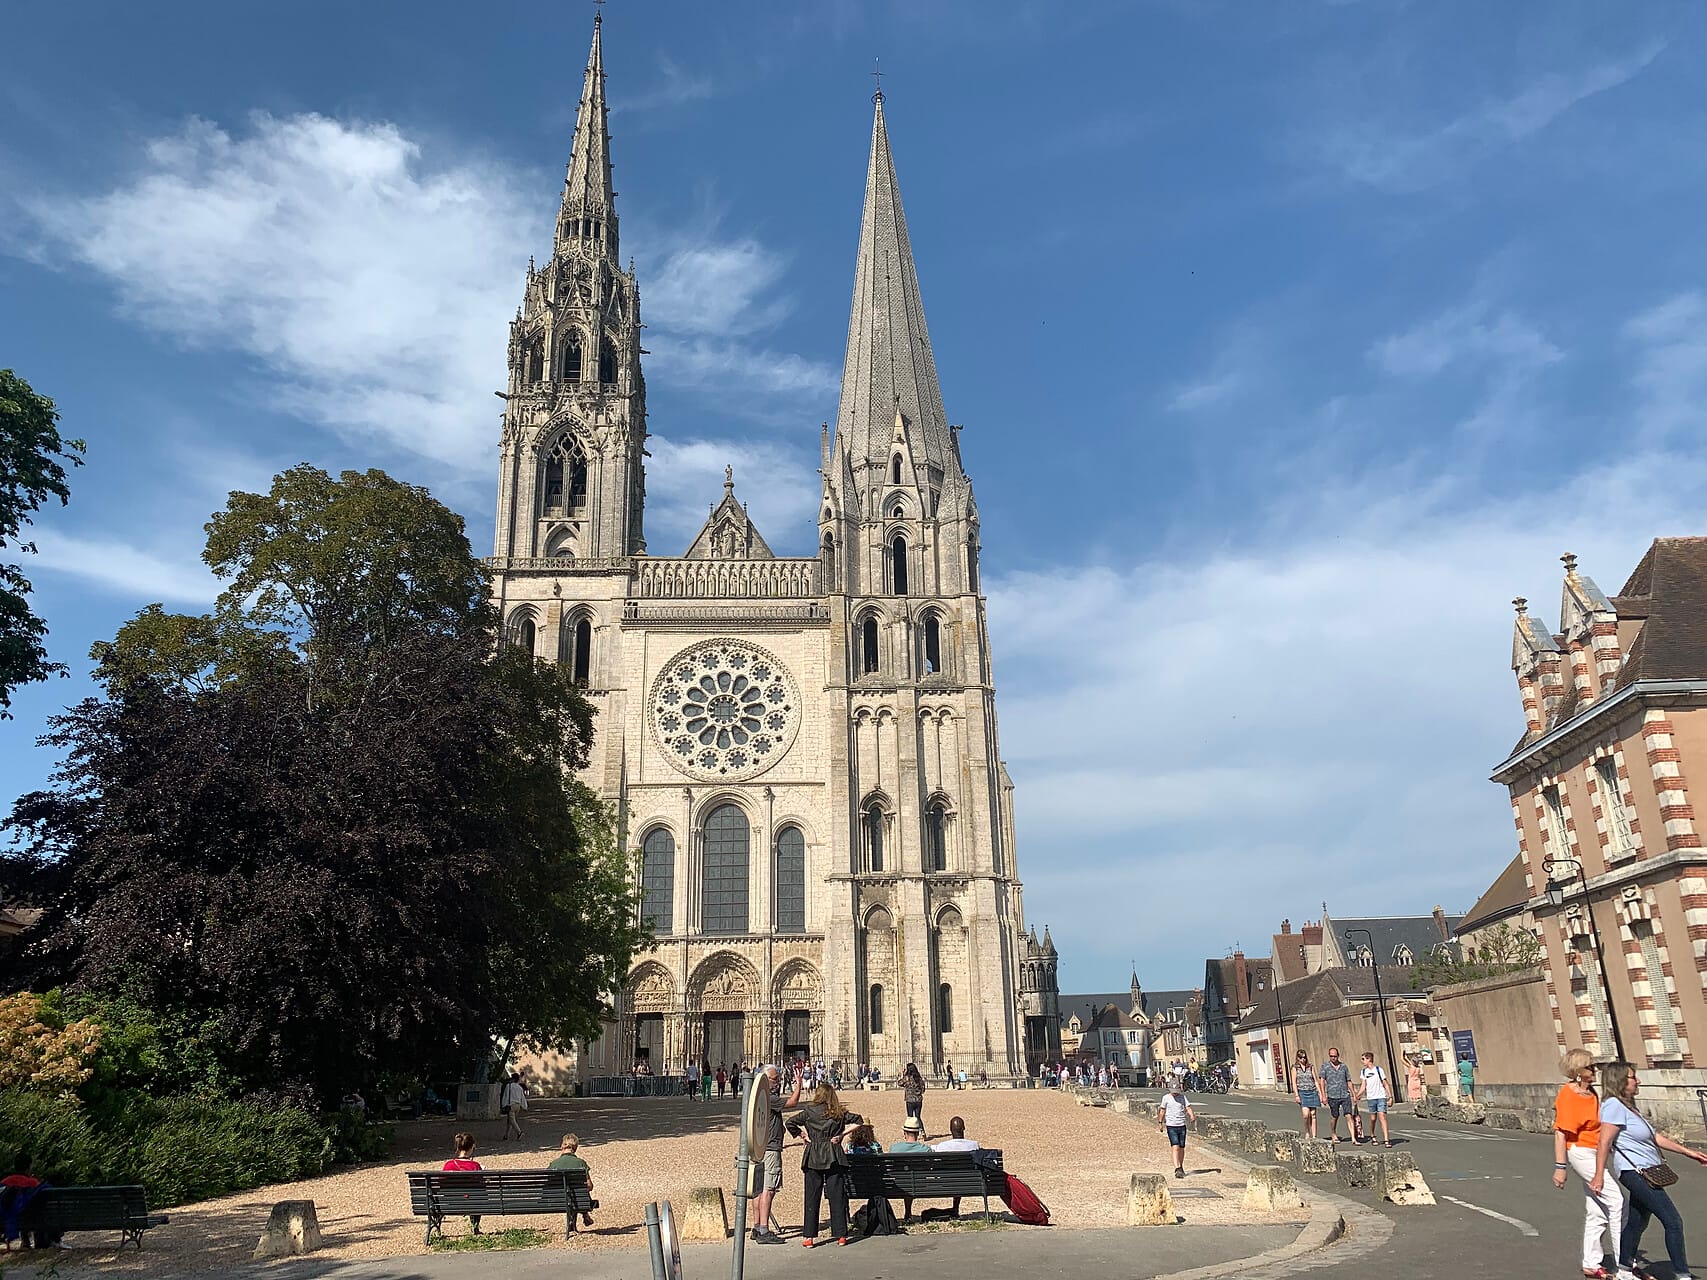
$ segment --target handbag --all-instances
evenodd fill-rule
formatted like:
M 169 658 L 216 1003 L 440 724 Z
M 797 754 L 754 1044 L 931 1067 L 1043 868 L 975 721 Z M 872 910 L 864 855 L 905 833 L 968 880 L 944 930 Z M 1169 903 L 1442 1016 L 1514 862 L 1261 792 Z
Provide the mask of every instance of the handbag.
M 1678 1173 L 1662 1160 L 1659 1164 L 1634 1170 L 1653 1188 L 1663 1188 L 1678 1182 Z

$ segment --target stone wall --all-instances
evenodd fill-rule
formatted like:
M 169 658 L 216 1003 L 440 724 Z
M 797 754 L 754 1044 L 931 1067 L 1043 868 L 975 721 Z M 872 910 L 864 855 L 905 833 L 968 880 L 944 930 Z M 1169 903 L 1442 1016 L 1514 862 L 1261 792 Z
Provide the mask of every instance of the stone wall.
M 1435 988 L 1431 994 L 1437 1015 L 1436 1026 L 1448 1033 L 1442 1037 L 1450 1045 L 1450 1031 L 1473 1031 L 1477 1055 L 1476 1086 L 1478 1096 L 1490 1085 L 1548 1083 L 1548 1102 L 1557 1086 L 1559 1055 L 1544 975 L 1537 972 L 1499 977 Z

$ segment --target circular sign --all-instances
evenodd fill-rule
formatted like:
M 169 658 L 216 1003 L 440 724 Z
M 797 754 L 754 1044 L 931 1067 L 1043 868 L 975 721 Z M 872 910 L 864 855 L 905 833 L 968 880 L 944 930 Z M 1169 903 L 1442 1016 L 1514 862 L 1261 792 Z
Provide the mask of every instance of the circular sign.
M 676 770 L 705 781 L 730 781 L 753 777 L 765 771 L 786 752 L 799 728 L 802 699 L 791 675 L 774 655 L 743 640 L 721 639 L 699 643 L 676 655 L 654 681 L 646 714 L 656 741 Z

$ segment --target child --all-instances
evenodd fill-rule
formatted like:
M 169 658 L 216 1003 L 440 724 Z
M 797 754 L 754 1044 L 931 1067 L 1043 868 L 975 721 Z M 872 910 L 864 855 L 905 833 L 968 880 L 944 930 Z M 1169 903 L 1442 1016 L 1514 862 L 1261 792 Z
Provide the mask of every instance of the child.
M 548 1170 L 563 1170 L 587 1174 L 587 1188 L 590 1196 L 593 1190 L 593 1183 L 587 1162 L 578 1156 L 578 1136 L 570 1132 L 562 1138 L 560 1146 L 561 1154 L 547 1166 Z M 594 1225 L 590 1212 L 582 1212 L 583 1225 L 590 1227 Z
M 1195 1121 L 1195 1115 L 1176 1076 L 1162 1099 L 1158 1118 L 1159 1128 L 1166 1133 L 1172 1152 L 1175 1168 L 1174 1175 L 1177 1180 L 1185 1177 L 1184 1162 L 1187 1125 Z
M 455 1158 L 446 1160 L 442 1167 L 444 1171 L 457 1172 L 481 1171 L 482 1167 L 480 1163 L 472 1158 L 476 1145 L 476 1140 L 472 1134 L 465 1132 L 457 1132 L 453 1138 L 456 1154 Z M 471 1215 L 470 1220 L 473 1235 L 481 1234 L 481 1216 Z
M 882 1154 L 883 1149 L 875 1137 L 874 1129 L 869 1123 L 862 1123 L 852 1129 L 845 1140 L 847 1153 L 852 1154 Z

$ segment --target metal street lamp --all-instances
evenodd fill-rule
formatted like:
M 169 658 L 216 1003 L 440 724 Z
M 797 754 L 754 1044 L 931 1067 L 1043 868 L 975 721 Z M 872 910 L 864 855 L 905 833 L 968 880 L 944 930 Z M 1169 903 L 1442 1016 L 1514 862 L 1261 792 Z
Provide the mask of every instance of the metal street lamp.
M 1562 908 L 1571 876 L 1555 877 L 1553 873 L 1555 867 L 1568 869 L 1568 873 L 1573 872 L 1581 890 L 1583 906 L 1595 955 L 1614 1047 L 1616 1060 L 1623 1061 L 1625 1057 L 1617 1016 L 1609 983 L 1601 939 L 1593 912 L 1585 870 L 1580 860 L 1568 857 L 1546 857 L 1541 865 L 1548 878 L 1545 894 L 1551 906 L 1557 909 Z
M 1346 941 L 1350 943 L 1352 934 L 1361 933 L 1368 939 L 1368 951 L 1373 972 L 1375 993 L 1389 1065 L 1389 1090 L 1396 1090 L 1398 1074 L 1387 1012 L 1379 978 L 1379 959 L 1375 950 L 1372 932 L 1365 928 L 1348 928 L 1345 932 Z

